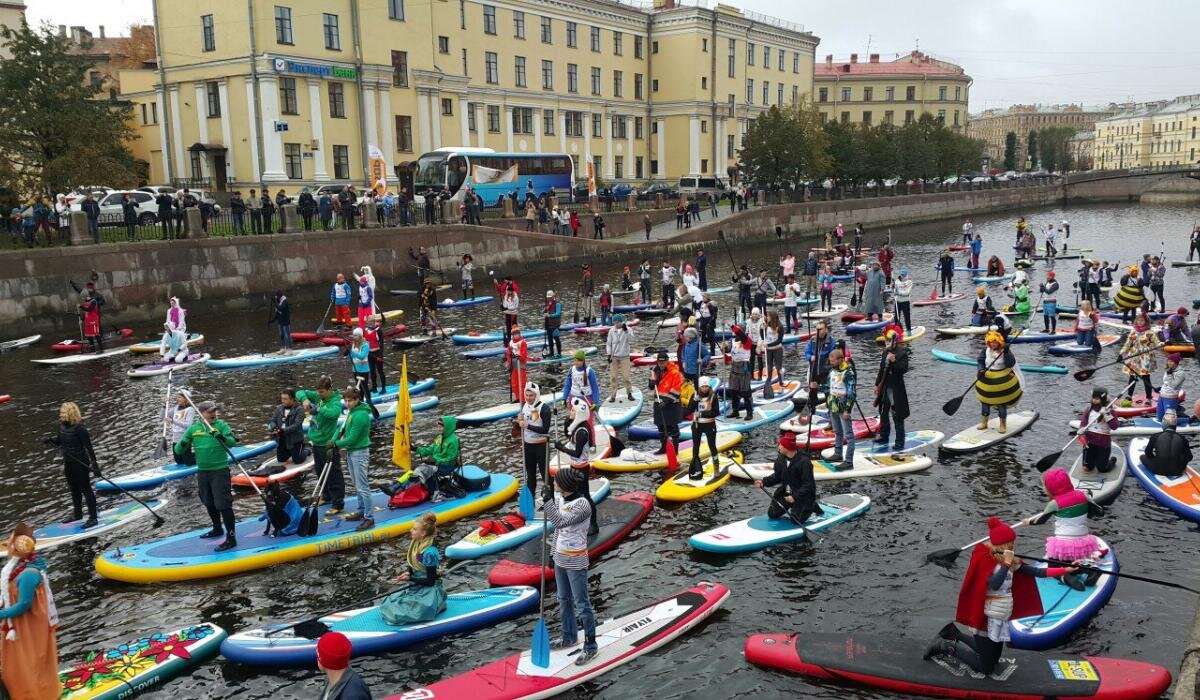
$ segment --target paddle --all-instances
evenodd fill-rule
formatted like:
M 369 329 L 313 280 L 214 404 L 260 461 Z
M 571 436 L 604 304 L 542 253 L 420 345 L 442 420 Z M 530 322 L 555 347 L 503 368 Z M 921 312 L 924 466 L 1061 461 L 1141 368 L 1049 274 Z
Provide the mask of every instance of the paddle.
M 541 668 L 549 668 L 550 647 L 549 634 L 545 619 L 546 565 L 547 553 L 548 527 L 549 519 L 544 512 L 541 539 L 541 564 L 539 568 L 540 579 L 539 584 L 539 617 L 535 627 L 531 643 L 531 663 Z M 557 401 L 551 403 L 552 416 L 551 421 L 552 426 L 556 425 Z M 561 453 L 556 451 L 556 466 L 561 469 Z M 548 486 L 550 477 L 547 466 L 543 476 Z M 547 440 L 547 457 L 548 459 L 551 441 Z
M 952 416 L 957 412 L 966 396 L 975 386 L 978 379 L 975 379 L 960 396 L 952 399 L 944 404 L 942 407 L 943 412 L 948 416 Z M 1004 353 L 1000 353 L 985 369 L 984 372 L 990 370 L 994 364 L 1004 356 Z
M 1079 571 L 1093 572 L 1114 577 L 1123 578 L 1184 590 L 1200 596 L 1200 590 L 1181 584 L 1169 581 L 1120 572 L 1112 572 L 1086 565 L 1077 565 L 1067 561 L 1046 558 L 1042 558 L 1021 554 L 1014 554 L 1018 558 L 1028 561 L 1033 561 L 1058 566 L 1075 566 Z
M 168 450 L 168 441 L 167 436 L 170 429 L 170 423 L 168 423 L 168 418 L 170 411 L 170 402 L 172 378 L 173 369 L 169 369 L 167 375 L 167 385 L 164 402 L 163 426 L 161 435 L 153 455 L 153 459 L 157 460 L 165 457 Z
M 284 626 L 276 630 L 267 632 L 266 636 L 271 637 L 279 634 L 286 630 L 291 629 L 298 635 L 306 639 L 313 640 L 318 639 L 324 634 L 332 630 L 327 625 L 316 616 L 291 625 Z M 355 609 L 371 604 L 379 599 L 410 588 L 413 584 L 407 583 L 395 588 L 355 602 L 344 607 L 348 610 Z M 473 560 L 464 559 L 450 566 L 440 573 L 441 578 Z
M 93 470 L 100 479 L 107 482 L 113 486 L 123 494 L 139 504 L 147 510 L 154 517 L 154 524 L 156 527 L 164 523 L 164 519 L 160 516 L 144 502 L 113 481 L 104 476 L 97 465 L 93 465 Z
M 320 323 L 315 332 L 319 335 L 323 334 L 325 331 L 325 324 L 328 317 L 329 312 L 333 304 L 332 299 L 326 309 L 324 313 L 322 314 Z
M 775 505 L 783 508 L 784 512 L 795 525 L 800 528 L 805 536 L 810 542 L 815 543 L 810 531 L 801 523 L 796 520 L 787 504 L 781 504 L 765 487 L 760 484 L 760 480 L 756 480 L 755 485 L 766 494 Z
M 219 438 L 215 439 L 222 446 L 263 502 L 271 525 L 278 531 L 290 525 L 291 521 L 281 505 L 271 503 L 243 466 L 240 461 L 225 442 Z M 196 416 L 211 434 L 213 428 L 193 402 L 189 394 L 185 392 L 183 394 L 188 403 L 196 412 Z
M 1163 343 L 1143 351 L 1126 356 L 1118 355 L 1118 359 L 1114 361 L 1106 363 L 1090 369 L 1077 371 L 1073 375 L 1076 380 L 1081 381 L 1087 381 L 1094 375 L 1097 370 L 1123 363 L 1128 360 L 1163 348 L 1167 344 Z
M 947 568 L 955 562 L 960 553 L 972 548 L 981 543 L 988 541 L 988 537 L 984 537 L 967 544 L 961 547 L 938 550 L 926 555 L 926 561 Z M 1014 529 L 1024 526 L 1026 518 L 1017 522 L 1012 525 Z
M 1061 456 L 1064 451 L 1071 446 L 1071 444 L 1077 440 L 1079 435 L 1098 422 L 1100 418 L 1118 402 L 1123 398 L 1125 392 L 1130 391 L 1137 381 L 1135 379 L 1130 381 L 1123 391 L 1103 408 L 1096 418 L 1091 421 L 1086 425 L 1075 431 L 1076 435 L 1071 438 L 1059 451 L 1047 455 L 1035 463 L 1035 468 L 1040 472 L 1047 472 Z
M 876 429 L 872 429 L 856 397 L 854 403 L 860 414 L 860 417 L 863 421 L 868 431 L 866 438 L 869 439 L 873 438 L 876 433 Z M 857 367 L 852 357 L 848 358 L 857 378 Z M 851 420 L 849 431 L 851 435 L 847 437 L 853 437 L 854 428 Z M 886 372 L 883 379 L 886 380 Z M 808 434 L 811 436 L 811 429 Z
M 296 534 L 301 537 L 309 537 L 317 534 L 319 526 L 319 519 L 317 511 L 320 495 L 324 488 L 334 460 L 333 458 L 328 458 L 317 481 L 311 497 L 301 517 Z

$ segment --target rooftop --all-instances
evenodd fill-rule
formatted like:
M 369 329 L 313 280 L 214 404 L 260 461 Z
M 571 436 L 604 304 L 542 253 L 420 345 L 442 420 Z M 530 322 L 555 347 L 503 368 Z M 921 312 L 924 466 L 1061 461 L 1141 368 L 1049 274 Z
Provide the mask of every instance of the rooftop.
M 1060 104 L 1045 105 L 1037 104 L 1028 105 L 1022 104 L 1013 105 L 1006 108 L 994 108 L 985 110 L 971 118 L 978 119 L 1016 115 L 1035 114 L 1105 113 L 1112 113 L 1126 106 L 1115 103 L 1110 103 L 1106 105 Z
M 713 3 L 708 0 L 603 0 L 635 9 L 650 14 L 690 7 L 720 12 L 726 14 L 738 15 L 749 21 L 800 34 L 807 33 L 804 25 L 775 17 L 737 8 L 723 3 Z
M 816 64 L 814 68 L 814 77 L 819 79 L 850 75 L 869 76 L 905 75 L 915 76 L 967 77 L 963 68 L 955 64 L 937 59 L 915 50 L 908 54 L 886 62 L 880 62 L 880 54 L 869 54 L 867 62 L 860 62 L 857 54 L 851 54 L 847 62 L 835 63 L 832 54 L 827 55 L 823 64 Z

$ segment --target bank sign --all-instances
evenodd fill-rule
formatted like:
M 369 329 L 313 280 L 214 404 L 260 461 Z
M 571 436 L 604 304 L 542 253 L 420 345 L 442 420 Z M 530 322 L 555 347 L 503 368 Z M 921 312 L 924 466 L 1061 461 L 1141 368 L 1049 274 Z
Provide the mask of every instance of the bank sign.
M 279 72 L 297 73 L 325 78 L 355 79 L 357 74 L 355 69 L 321 64 L 302 63 L 280 58 L 274 58 L 274 71 Z

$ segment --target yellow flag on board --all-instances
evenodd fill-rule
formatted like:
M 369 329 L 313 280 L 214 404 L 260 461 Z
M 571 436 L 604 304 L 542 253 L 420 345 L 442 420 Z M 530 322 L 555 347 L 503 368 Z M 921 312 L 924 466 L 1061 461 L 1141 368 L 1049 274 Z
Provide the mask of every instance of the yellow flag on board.
M 411 470 L 411 444 L 410 427 L 413 420 L 413 415 L 407 373 L 407 354 L 402 357 L 402 365 L 399 386 L 399 393 L 394 427 L 392 454 L 392 462 L 397 466 L 405 470 Z

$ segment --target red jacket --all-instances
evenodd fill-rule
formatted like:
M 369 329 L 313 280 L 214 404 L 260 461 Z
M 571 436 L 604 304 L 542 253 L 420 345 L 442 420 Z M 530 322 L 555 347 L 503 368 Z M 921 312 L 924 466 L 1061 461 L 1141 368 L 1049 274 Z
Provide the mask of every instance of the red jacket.
M 991 547 L 986 543 L 979 543 L 973 549 L 970 562 L 960 591 L 955 620 L 973 629 L 986 631 L 988 626 L 984 610 L 988 581 L 997 563 L 992 554 Z M 1011 619 L 1041 615 L 1043 610 L 1035 579 L 1016 570 L 1013 574 L 1012 590 L 1013 604 Z

